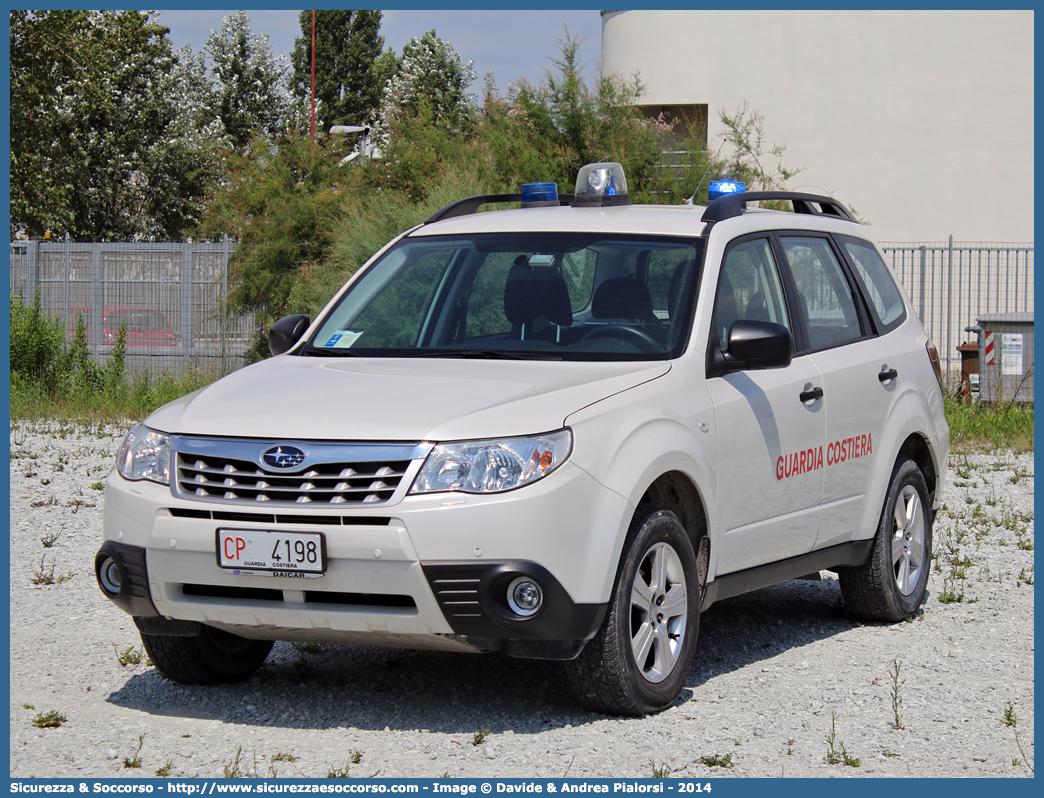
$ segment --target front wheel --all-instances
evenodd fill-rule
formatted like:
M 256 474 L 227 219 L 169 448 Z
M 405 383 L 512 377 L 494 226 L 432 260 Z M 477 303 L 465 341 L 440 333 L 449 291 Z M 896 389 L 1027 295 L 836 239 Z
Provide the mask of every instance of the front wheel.
M 893 622 L 912 617 L 925 599 L 932 549 L 932 527 L 928 491 L 923 475 L 914 461 L 901 456 L 894 467 L 880 522 L 868 560 L 863 566 L 838 569 L 838 577 L 845 603 L 854 614 L 867 620 Z
M 606 618 L 598 632 L 576 659 L 566 664 L 568 677 L 584 702 L 593 709 L 612 714 L 639 715 L 664 709 L 677 698 L 688 676 L 694 653 L 698 630 L 701 587 L 693 547 L 684 527 L 672 512 L 652 505 L 641 505 L 632 520 Z
M 266 659 L 273 646 L 273 641 L 247 639 L 226 631 L 203 625 L 198 635 L 189 637 L 141 634 L 144 647 L 154 665 L 166 676 L 176 682 L 191 685 L 213 685 L 245 681 L 253 675 Z

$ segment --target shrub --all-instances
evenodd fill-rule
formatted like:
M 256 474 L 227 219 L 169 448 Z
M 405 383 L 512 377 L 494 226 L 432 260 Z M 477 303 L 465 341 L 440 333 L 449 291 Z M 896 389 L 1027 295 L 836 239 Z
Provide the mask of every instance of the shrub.
M 40 294 L 38 290 L 32 305 L 26 306 L 18 295 L 10 295 L 10 368 L 13 381 L 17 377 L 24 383 L 37 384 L 49 392 L 56 389 L 68 371 L 63 348 L 64 332 L 62 320 L 49 318 L 42 315 Z

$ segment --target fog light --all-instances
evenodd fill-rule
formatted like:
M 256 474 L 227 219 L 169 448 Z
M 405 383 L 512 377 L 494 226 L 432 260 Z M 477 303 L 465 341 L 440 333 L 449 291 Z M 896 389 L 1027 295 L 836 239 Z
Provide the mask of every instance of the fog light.
M 538 584 L 529 577 L 518 577 L 508 586 L 507 597 L 509 607 L 516 613 L 523 616 L 530 616 L 536 613 L 542 605 L 542 591 Z
M 107 557 L 100 566 L 98 574 L 101 585 L 106 592 L 116 596 L 120 592 L 121 580 L 119 569 L 116 563 L 111 557 Z

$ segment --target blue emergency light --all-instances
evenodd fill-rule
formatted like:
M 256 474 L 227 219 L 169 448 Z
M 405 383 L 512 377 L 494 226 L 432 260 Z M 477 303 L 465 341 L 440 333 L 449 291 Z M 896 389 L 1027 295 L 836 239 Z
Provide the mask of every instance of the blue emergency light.
M 557 187 L 557 183 L 553 182 L 533 182 L 535 183 L 524 184 L 521 189 L 523 207 L 534 207 L 542 205 L 558 205 L 559 201 Z
M 745 183 L 731 180 L 720 180 L 709 183 L 708 198 L 709 203 L 723 195 L 744 192 L 746 187 Z

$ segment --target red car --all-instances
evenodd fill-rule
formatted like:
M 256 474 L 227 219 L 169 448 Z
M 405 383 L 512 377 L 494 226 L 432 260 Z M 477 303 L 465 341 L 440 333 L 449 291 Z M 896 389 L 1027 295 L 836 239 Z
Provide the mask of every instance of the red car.
M 126 328 L 126 345 L 131 346 L 171 346 L 176 344 L 176 337 L 168 320 L 162 311 L 152 308 L 132 306 L 106 306 L 103 311 L 101 344 L 114 344 L 121 324 Z M 92 328 L 91 307 L 70 308 L 68 330 L 69 340 L 73 340 L 79 316 L 82 316 L 87 328 L 87 336 L 90 341 Z

